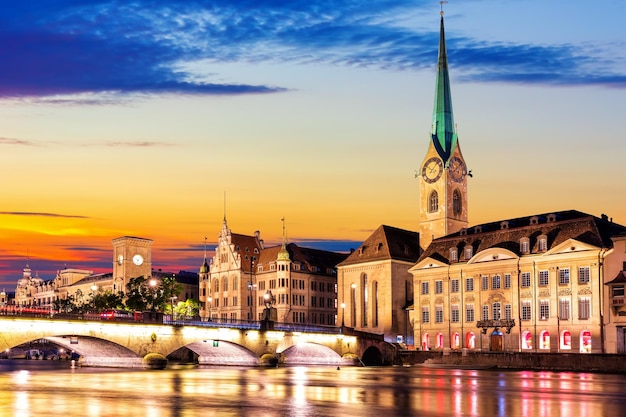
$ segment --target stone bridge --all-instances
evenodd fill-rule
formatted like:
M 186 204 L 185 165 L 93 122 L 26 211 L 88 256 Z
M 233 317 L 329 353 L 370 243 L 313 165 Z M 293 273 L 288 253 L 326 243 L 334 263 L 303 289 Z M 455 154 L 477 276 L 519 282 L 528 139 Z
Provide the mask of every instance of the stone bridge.
M 286 364 L 327 365 L 380 365 L 393 363 L 395 359 L 395 347 L 383 341 L 382 336 L 365 333 L 355 332 L 348 328 L 332 328 L 333 332 L 315 332 L 288 330 L 267 330 L 257 327 L 244 328 L 208 322 L 198 322 L 194 324 L 169 324 L 52 319 L 48 317 L 34 318 L 11 316 L 0 316 L 0 353 L 25 343 L 44 339 L 80 356 L 79 365 L 87 366 L 144 367 L 143 358 L 150 353 L 157 353 L 173 360 L 190 361 L 205 365 L 230 365 L 249 366 Z

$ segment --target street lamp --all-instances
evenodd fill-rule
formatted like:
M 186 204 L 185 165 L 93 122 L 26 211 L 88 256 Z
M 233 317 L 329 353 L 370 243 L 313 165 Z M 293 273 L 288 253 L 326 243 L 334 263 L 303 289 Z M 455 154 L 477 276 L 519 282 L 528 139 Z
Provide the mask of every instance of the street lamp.
M 175 296 L 170 297 L 171 305 L 171 311 L 172 319 L 173 321 L 175 317 L 174 308 L 174 303 L 177 299 L 177 296 L 173 295 Z
M 209 310 L 208 321 L 210 321 L 212 320 L 211 317 L 212 299 L 212 298 L 210 295 L 208 298 Z
M 341 324 L 342 330 L 345 325 L 345 303 L 341 303 L 341 312 L 342 316 L 341 320 Z
M 152 295 L 152 311 L 156 311 L 155 305 L 156 301 L 156 287 L 157 283 L 156 279 L 153 278 L 149 280 L 149 285 L 151 289 Z

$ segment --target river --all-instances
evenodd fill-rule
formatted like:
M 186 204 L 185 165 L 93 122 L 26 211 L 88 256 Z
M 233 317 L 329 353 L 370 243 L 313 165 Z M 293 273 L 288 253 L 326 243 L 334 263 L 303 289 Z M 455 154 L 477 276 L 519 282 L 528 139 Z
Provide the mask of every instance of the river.
M 622 416 L 626 407 L 626 376 L 605 374 L 443 369 L 420 367 L 393 367 L 373 368 L 351 367 L 282 367 L 278 368 L 182 367 L 155 371 L 91 368 L 71 368 L 68 362 L 40 361 L 0 361 L 0 415 L 16 417 L 73 416 L 105 417 L 109 416 L 142 417 L 173 417 L 254 416 L 258 417 L 367 416 L 377 417 L 402 416 Z

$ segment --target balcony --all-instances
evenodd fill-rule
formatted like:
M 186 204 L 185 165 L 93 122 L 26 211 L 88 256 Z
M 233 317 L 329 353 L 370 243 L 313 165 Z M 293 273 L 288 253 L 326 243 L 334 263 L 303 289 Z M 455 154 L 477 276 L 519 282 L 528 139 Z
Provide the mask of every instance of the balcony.
M 500 328 L 506 328 L 507 333 L 510 333 L 511 329 L 515 326 L 515 320 L 511 319 L 502 319 L 500 320 L 482 320 L 477 322 L 477 327 L 482 329 L 483 334 L 485 334 L 488 328 L 494 328 L 494 330 L 498 330 Z

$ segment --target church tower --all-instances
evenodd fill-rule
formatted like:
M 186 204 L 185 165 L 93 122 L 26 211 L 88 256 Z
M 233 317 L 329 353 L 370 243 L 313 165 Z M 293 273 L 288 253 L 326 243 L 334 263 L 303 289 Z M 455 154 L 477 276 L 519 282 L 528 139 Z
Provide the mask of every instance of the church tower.
M 468 226 L 467 183 L 468 172 L 465 161 L 462 155 L 454 123 L 446 49 L 443 12 L 441 11 L 440 36 L 434 105 L 431 138 L 426 155 L 418 172 L 419 180 L 420 202 L 419 224 L 420 242 L 421 249 L 426 249 L 433 239 L 456 232 Z

